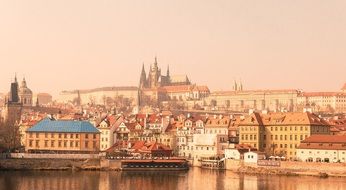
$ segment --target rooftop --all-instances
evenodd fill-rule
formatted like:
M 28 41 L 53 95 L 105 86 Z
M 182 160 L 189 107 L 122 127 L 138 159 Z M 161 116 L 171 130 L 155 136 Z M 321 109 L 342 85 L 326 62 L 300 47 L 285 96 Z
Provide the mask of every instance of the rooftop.
M 90 122 L 84 121 L 76 121 L 56 120 L 48 118 L 45 118 L 29 129 L 26 131 L 31 132 L 51 132 L 72 133 L 99 133 L 98 129 L 95 128 Z

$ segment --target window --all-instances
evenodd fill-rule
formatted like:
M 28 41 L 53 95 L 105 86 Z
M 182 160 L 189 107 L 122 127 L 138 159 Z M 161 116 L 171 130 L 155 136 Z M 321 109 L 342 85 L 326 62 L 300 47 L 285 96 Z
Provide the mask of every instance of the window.
M 39 140 L 36 140 L 35 144 L 37 144 L 34 146 L 39 147 Z
M 88 139 L 88 134 L 85 134 L 85 138 Z
M 62 134 L 59 133 L 58 136 L 60 139 L 62 136 Z
M 73 138 L 73 134 L 70 134 L 70 138 Z
M 65 132 L 64 137 L 65 138 L 67 138 L 67 134 Z
M 62 143 L 62 141 L 58 141 L 58 147 L 61 147 Z
M 96 139 L 96 134 L 93 134 L 93 139 Z
M 36 133 L 36 138 L 39 138 L 39 133 Z
M 64 141 L 64 147 L 67 147 L 67 141 Z
M 54 138 L 54 133 L 51 133 L 51 138 Z
M 48 138 L 48 133 L 45 133 L 45 138 Z
M 33 134 L 31 133 L 29 133 L 29 137 L 32 138 L 33 136 Z
M 89 144 L 88 145 L 88 141 L 85 141 L 85 148 L 88 148 Z
M 76 134 L 76 138 L 78 139 L 79 138 L 79 134 Z
M 29 143 L 29 147 L 32 147 L 33 141 L 34 140 L 30 140 Z
M 96 148 L 96 141 L 93 141 L 93 148 Z
M 48 147 L 48 140 L 45 140 L 44 146 L 47 147 Z
M 51 147 L 55 147 L 54 146 L 55 141 L 53 139 L 51 142 Z

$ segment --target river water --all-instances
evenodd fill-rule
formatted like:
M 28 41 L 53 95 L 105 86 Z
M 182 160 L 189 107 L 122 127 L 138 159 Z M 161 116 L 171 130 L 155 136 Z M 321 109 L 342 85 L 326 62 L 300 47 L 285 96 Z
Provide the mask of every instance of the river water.
M 227 171 L 214 171 L 197 168 L 192 168 L 188 171 L 182 172 L 123 172 L 91 171 L 79 171 L 75 172 L 69 171 L 0 171 L 0 190 L 73 190 L 77 189 L 86 190 L 123 190 L 127 189 L 134 190 L 154 190 L 159 189 L 172 190 L 176 189 L 181 190 L 189 189 L 204 190 L 211 190 L 216 189 L 220 190 L 227 189 L 235 190 L 239 189 L 260 190 L 297 190 L 346 190 L 346 178 L 336 178 L 332 177 L 324 179 L 316 177 L 312 177 L 270 176 L 262 176 L 240 175 Z

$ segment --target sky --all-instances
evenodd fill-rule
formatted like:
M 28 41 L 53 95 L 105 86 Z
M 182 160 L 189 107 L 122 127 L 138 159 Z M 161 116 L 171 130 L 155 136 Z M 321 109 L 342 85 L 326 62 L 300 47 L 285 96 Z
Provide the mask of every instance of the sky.
M 143 62 L 147 72 L 156 55 L 160 66 L 165 74 L 168 64 L 172 75 L 187 74 L 192 82 L 201 85 L 208 85 L 211 90 L 231 90 L 235 79 L 242 81 L 245 89 L 302 89 L 306 91 L 338 91 L 346 81 L 346 0 L 292 0 L 288 1 L 266 0 L 257 1 L 243 0 L 188 0 L 60 0 L 0 0 L 0 92 L 8 92 L 16 72 L 20 81 L 25 76 L 29 87 L 35 92 L 47 92 L 57 95 L 61 90 L 84 89 L 108 86 L 137 86 Z

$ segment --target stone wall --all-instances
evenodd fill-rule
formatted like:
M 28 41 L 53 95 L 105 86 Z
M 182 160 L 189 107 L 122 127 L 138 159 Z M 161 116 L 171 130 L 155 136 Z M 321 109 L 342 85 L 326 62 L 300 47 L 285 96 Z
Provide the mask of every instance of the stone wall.
M 237 160 L 227 159 L 226 162 L 226 169 L 229 170 L 236 171 L 234 172 L 242 171 L 247 168 L 257 169 L 259 170 L 249 170 L 249 173 L 253 172 L 270 171 L 279 171 L 282 173 L 286 172 L 289 173 L 311 175 L 315 175 L 321 173 L 326 173 L 329 175 L 342 176 L 346 176 L 346 163 L 327 163 L 305 162 L 282 161 L 280 167 L 266 166 L 257 166 L 257 164 L 248 163 L 244 163 L 244 161 L 242 160 Z
M 97 154 L 39 154 L 21 153 L 12 153 L 8 156 L 11 158 L 27 158 L 44 159 L 99 159 L 101 155 Z

